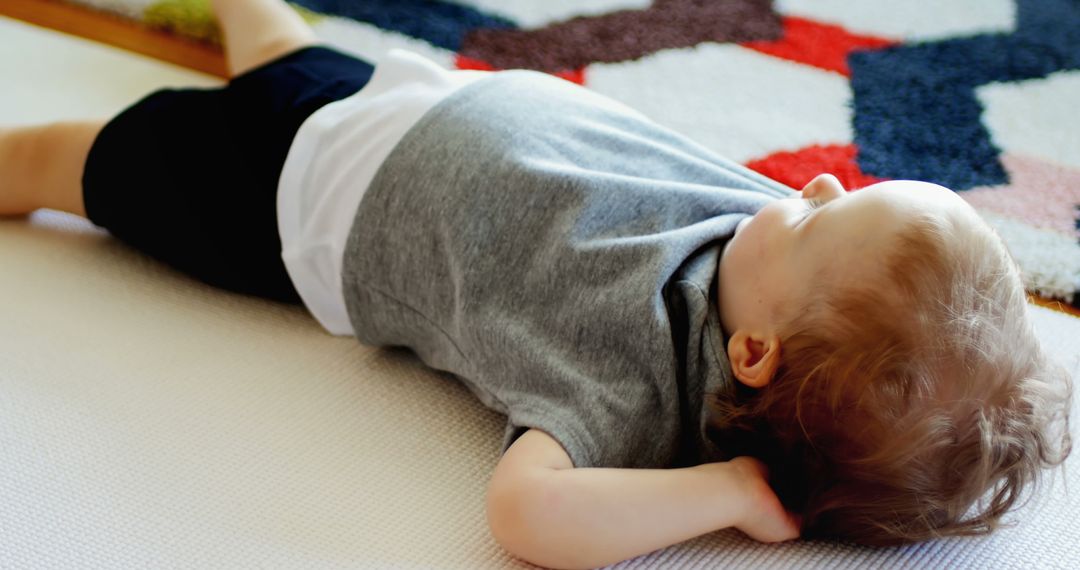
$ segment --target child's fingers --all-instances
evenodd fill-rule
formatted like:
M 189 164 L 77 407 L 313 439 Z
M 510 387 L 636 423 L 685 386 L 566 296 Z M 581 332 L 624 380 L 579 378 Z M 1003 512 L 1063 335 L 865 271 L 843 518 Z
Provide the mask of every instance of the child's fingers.
M 788 521 L 790 524 L 790 530 L 791 534 L 785 540 L 789 540 L 798 538 L 801 536 L 802 522 L 803 519 L 801 515 L 793 512 L 788 512 Z
M 791 540 L 799 538 L 801 534 L 801 521 L 799 517 L 793 513 L 785 512 L 775 520 L 775 525 L 768 534 L 767 542 L 779 542 Z
M 769 470 L 766 464 L 756 458 L 749 456 L 741 456 L 731 460 L 732 463 L 740 465 L 740 468 L 749 470 L 763 480 L 768 481 L 769 477 Z
M 799 514 L 785 510 L 776 494 L 768 484 L 769 469 L 763 462 L 753 457 L 743 456 L 731 460 L 731 464 L 737 468 L 747 483 L 747 494 L 748 502 L 743 520 L 736 526 L 752 538 L 764 542 L 779 542 L 799 538 L 801 534 L 802 519 Z

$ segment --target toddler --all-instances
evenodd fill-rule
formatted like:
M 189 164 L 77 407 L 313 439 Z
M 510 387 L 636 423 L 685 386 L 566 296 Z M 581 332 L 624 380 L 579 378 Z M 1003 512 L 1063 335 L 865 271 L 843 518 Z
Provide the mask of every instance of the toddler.
M 761 542 L 826 536 L 870 544 L 896 544 L 950 535 L 989 533 L 1039 473 L 1068 456 L 1069 375 L 1045 357 L 1030 327 L 1019 273 L 999 238 L 959 196 L 937 185 L 906 181 L 885 182 L 849 194 L 832 175 L 820 175 L 798 193 L 718 156 L 614 101 L 552 76 L 530 71 L 447 71 L 410 52 L 392 51 L 376 67 L 318 43 L 305 23 L 280 0 L 216 0 L 232 79 L 222 89 L 167 89 L 153 93 L 110 120 L 0 130 L 0 214 L 15 216 L 46 207 L 82 215 L 140 250 L 210 283 L 234 291 L 304 305 L 327 330 L 375 346 L 406 346 L 429 366 L 456 375 L 484 404 L 508 416 L 502 455 L 487 489 L 487 517 L 494 540 L 524 560 L 561 569 L 607 565 L 722 528 L 735 527 Z

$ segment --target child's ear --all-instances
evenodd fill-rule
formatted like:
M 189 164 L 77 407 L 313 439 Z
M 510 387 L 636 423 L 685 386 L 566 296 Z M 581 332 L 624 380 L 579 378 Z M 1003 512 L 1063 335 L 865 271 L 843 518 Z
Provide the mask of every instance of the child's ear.
M 754 388 L 760 388 L 766 386 L 773 378 L 779 366 L 781 349 L 779 337 L 774 334 L 749 333 L 740 329 L 735 332 L 731 337 L 728 344 L 728 356 L 736 379 L 747 386 Z

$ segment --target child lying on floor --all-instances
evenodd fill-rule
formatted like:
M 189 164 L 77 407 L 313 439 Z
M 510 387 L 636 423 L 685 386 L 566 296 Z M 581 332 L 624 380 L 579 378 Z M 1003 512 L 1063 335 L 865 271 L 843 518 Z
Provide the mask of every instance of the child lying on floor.
M 536 71 L 446 71 L 410 52 L 392 51 L 377 67 L 318 44 L 310 28 L 278 0 L 215 1 L 233 77 L 225 88 L 161 90 L 109 120 L 0 130 L 0 215 L 21 215 L 43 206 L 83 215 L 140 250 L 221 288 L 304 305 L 327 330 L 375 346 L 408 346 L 428 365 L 456 375 L 487 405 L 509 416 L 503 451 L 487 492 L 487 514 L 493 537 L 513 554 L 540 565 L 574 569 L 612 563 L 731 526 L 760 541 L 829 536 L 874 545 L 989 532 L 1042 471 L 1068 456 L 1069 376 L 1045 357 L 1030 327 L 1019 272 L 999 238 L 956 193 L 932 184 L 894 180 L 849 193 L 831 175 L 818 176 L 798 193 L 724 159 L 612 100 Z

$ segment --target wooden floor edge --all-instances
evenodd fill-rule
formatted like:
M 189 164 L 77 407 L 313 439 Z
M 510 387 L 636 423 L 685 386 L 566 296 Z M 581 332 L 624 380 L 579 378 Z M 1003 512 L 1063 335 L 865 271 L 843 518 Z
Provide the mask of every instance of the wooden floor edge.
M 0 16 L 4 16 L 42 27 L 110 45 L 209 74 L 224 78 L 228 77 L 227 67 L 223 54 L 212 46 L 192 41 L 167 33 L 153 30 L 121 17 L 58 0 L 3 0 L 0 4 Z

